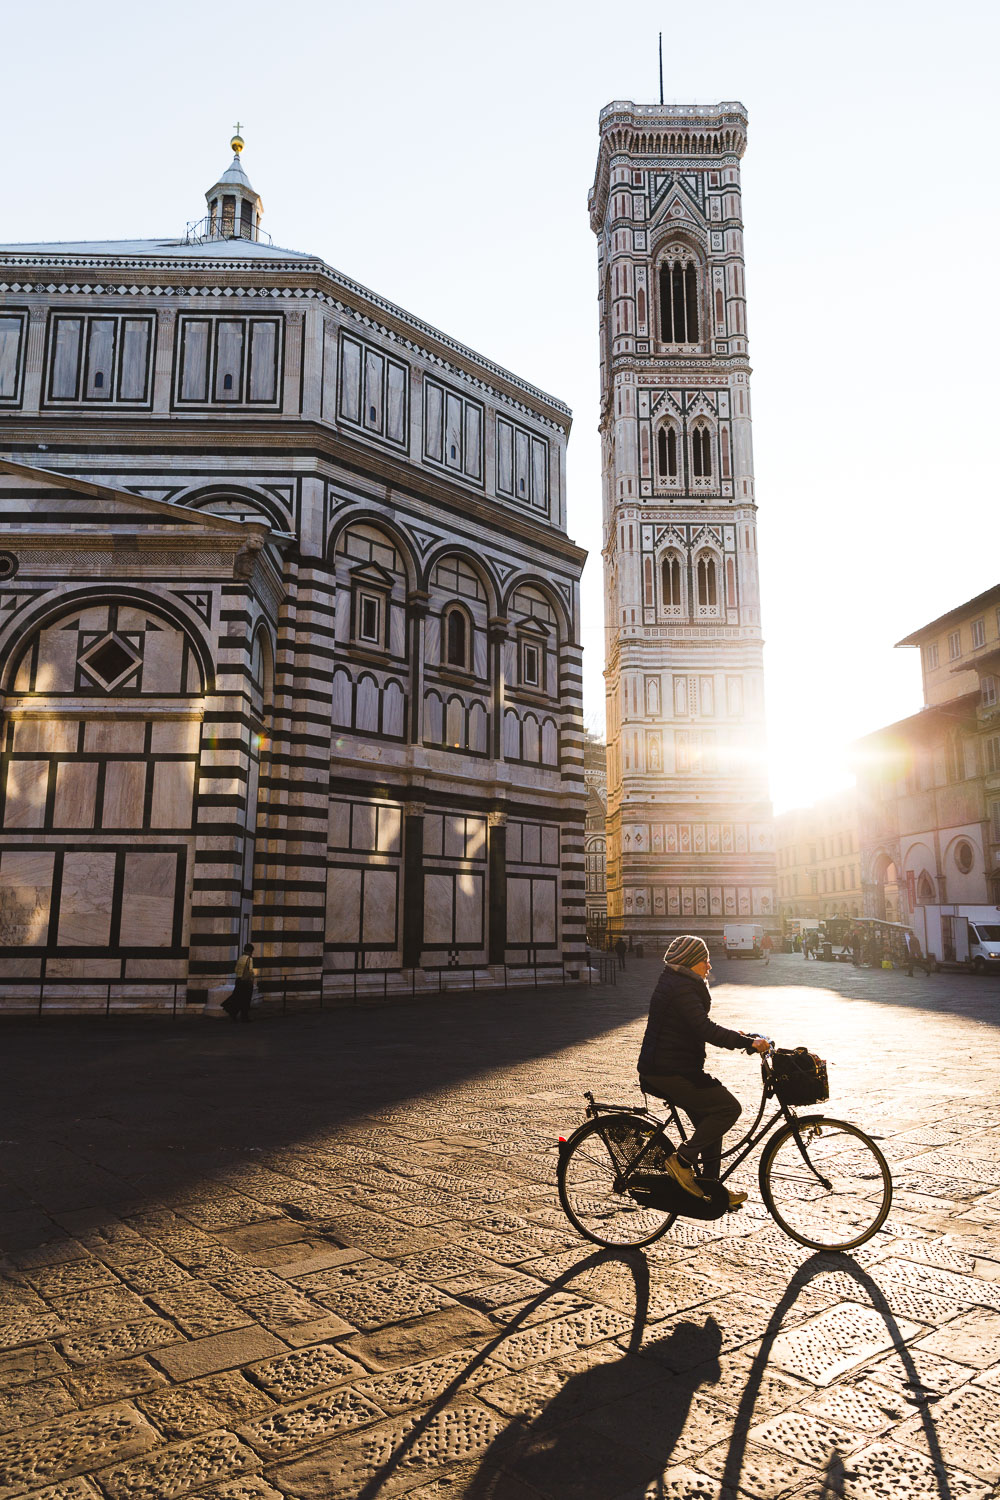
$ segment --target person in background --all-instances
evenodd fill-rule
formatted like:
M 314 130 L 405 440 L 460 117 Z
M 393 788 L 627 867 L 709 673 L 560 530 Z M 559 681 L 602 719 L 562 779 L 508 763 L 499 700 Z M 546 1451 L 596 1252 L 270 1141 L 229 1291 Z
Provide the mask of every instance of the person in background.
M 248 942 L 244 947 L 235 969 L 235 981 L 233 991 L 224 1006 L 233 1021 L 249 1023 L 251 1019 L 250 1012 L 256 975 L 253 961 L 254 945 Z
M 774 946 L 773 939 L 769 933 L 765 933 L 762 942 L 762 948 L 765 966 L 769 966 L 770 961 Z
M 627 949 L 626 944 L 623 938 L 619 937 L 614 946 L 615 951 L 618 959 L 618 968 L 623 971 L 626 967 L 626 957 Z

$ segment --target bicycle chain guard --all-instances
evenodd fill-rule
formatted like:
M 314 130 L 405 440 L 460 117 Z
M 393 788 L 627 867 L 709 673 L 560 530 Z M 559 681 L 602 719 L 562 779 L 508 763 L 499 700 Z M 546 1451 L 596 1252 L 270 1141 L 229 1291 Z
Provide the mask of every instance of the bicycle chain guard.
M 711 1179 L 698 1178 L 698 1184 L 702 1191 L 708 1195 L 708 1200 L 697 1198 L 683 1188 L 671 1177 L 665 1174 L 653 1185 L 648 1185 L 653 1174 L 639 1172 L 635 1176 L 646 1179 L 644 1185 L 629 1188 L 630 1197 L 643 1206 L 672 1213 L 678 1216 L 706 1220 L 717 1219 L 730 1210 L 728 1190 L 719 1182 Z

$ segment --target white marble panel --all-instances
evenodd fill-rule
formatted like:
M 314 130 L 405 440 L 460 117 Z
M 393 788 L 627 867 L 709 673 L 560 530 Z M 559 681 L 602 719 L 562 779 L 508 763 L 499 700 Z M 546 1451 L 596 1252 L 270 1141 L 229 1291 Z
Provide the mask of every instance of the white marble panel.
M 353 683 L 350 673 L 345 669 L 339 668 L 334 672 L 332 698 L 332 719 L 335 726 L 347 728 L 351 727 L 353 711 Z
M 355 803 L 353 809 L 351 847 L 356 850 L 374 851 L 376 847 L 376 808 L 373 804 Z
M 115 865 L 115 853 L 94 851 L 70 851 L 65 854 L 60 902 L 58 940 L 59 945 L 86 946 L 103 946 L 109 941 Z
M 7 851 L 0 856 L 0 947 L 42 946 L 48 939 L 51 890 L 55 855 L 50 851 Z
M 488 749 L 488 718 L 485 706 L 478 700 L 473 700 L 470 706 L 469 713 L 468 748 L 474 752 L 485 753 Z
M 54 805 L 53 826 L 57 828 L 93 828 L 95 821 L 95 810 L 98 767 L 96 762 L 74 762 L 62 762 L 57 768 Z
M 102 822 L 103 828 L 141 828 L 143 824 L 144 797 L 147 766 L 143 761 L 111 761 L 106 766 Z
M 559 829 L 552 825 L 542 825 L 541 830 L 541 863 L 547 865 L 557 865 L 559 861 Z
M 556 885 L 554 881 L 546 880 L 535 880 L 533 884 L 533 941 L 538 944 L 556 941 Z
M 439 814 L 427 813 L 424 819 L 424 854 L 428 856 L 440 856 L 443 852 L 443 816 Z
M 511 946 L 519 946 L 531 941 L 531 879 L 521 877 L 509 877 L 507 881 L 507 943 Z
M 326 923 L 326 939 L 332 942 L 358 943 L 360 935 L 361 888 L 361 869 L 330 868 L 327 877 Z
M 146 318 L 124 321 L 123 329 L 120 389 L 121 399 L 127 401 L 141 401 L 147 397 L 147 361 L 150 325 Z
M 143 650 L 142 688 L 145 693 L 168 694 L 186 690 L 182 680 L 184 637 L 180 631 L 164 627 L 146 631 Z
M 444 853 L 446 857 L 465 858 L 465 816 L 457 816 L 447 815 L 444 820 Z
M 17 761 L 11 760 L 8 765 L 4 825 L 5 829 L 36 828 L 43 826 L 47 792 L 49 764 L 47 760 Z
M 523 823 L 521 827 L 522 831 L 522 862 L 526 864 L 537 864 L 541 862 L 541 830 L 540 825 L 533 823 Z
M 85 749 L 89 752 L 132 754 L 142 754 L 144 746 L 145 724 L 139 720 L 126 720 L 111 717 L 87 722 L 85 729 Z
M 154 721 L 152 726 L 151 749 L 153 754 L 166 753 L 196 753 L 199 747 L 201 727 L 199 720 L 176 720 Z
M 453 876 L 429 872 L 425 875 L 424 888 L 424 939 L 427 944 L 451 943 L 453 939 Z
M 349 847 L 350 839 L 350 803 L 336 799 L 331 799 L 329 806 L 328 823 L 328 843 L 330 848 L 337 849 L 345 849 Z
M 365 874 L 362 936 L 365 943 L 390 945 L 396 942 L 397 890 L 397 871 L 393 869 L 376 869 L 367 869 Z
M 175 891 L 177 879 L 177 855 L 172 852 L 158 852 L 137 850 L 126 854 L 122 902 L 120 941 L 122 947 L 171 947 L 175 904 Z
M 270 320 L 251 322 L 251 355 L 249 400 L 254 401 L 272 401 L 275 397 L 277 324 Z
M 37 750 L 65 753 L 72 753 L 76 751 L 78 743 L 79 725 L 77 721 L 56 719 L 26 719 L 15 721 L 13 749 L 18 752 Z
M 456 939 L 459 946 L 468 947 L 481 947 L 483 942 L 483 899 L 484 881 L 481 875 L 469 873 L 458 874 L 455 881 L 456 927 Z
M 401 811 L 399 807 L 393 806 L 381 806 L 378 810 L 377 846 L 380 853 L 398 852 L 400 845 Z
M 151 807 L 150 826 L 154 828 L 170 827 L 178 829 L 191 827 L 192 817 L 195 766 L 193 761 L 161 761 L 155 764 Z
M 470 859 L 480 859 L 485 857 L 486 847 L 486 819 L 468 818 L 466 822 L 466 857 Z

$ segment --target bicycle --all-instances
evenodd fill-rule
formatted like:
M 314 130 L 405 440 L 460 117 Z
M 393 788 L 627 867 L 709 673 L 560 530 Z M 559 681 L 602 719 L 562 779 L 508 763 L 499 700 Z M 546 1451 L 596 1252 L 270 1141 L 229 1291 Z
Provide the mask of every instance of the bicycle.
M 865 1243 L 883 1226 L 892 1205 L 892 1180 L 886 1160 L 874 1141 L 855 1125 L 819 1114 L 800 1117 L 795 1113 L 794 1087 L 775 1073 L 774 1042 L 761 1058 L 762 1094 L 756 1117 L 744 1136 L 722 1156 L 733 1159 L 717 1181 L 699 1180 L 705 1199 L 695 1198 L 662 1169 L 675 1148 L 666 1131 L 673 1127 L 682 1143 L 688 1138 L 674 1103 L 665 1098 L 670 1113 L 662 1120 L 648 1108 L 599 1103 L 587 1092 L 586 1120 L 568 1139 L 560 1138 L 557 1183 L 561 1205 L 577 1232 L 598 1245 L 614 1247 L 649 1245 L 665 1234 L 679 1217 L 712 1220 L 732 1211 L 724 1182 L 761 1142 L 771 1137 L 761 1156 L 758 1175 L 762 1200 L 779 1227 L 796 1242 L 813 1250 L 851 1250 Z M 810 1105 L 827 1097 L 825 1087 L 796 1102 Z M 761 1125 L 767 1103 L 772 1097 L 778 1106 L 775 1115 Z

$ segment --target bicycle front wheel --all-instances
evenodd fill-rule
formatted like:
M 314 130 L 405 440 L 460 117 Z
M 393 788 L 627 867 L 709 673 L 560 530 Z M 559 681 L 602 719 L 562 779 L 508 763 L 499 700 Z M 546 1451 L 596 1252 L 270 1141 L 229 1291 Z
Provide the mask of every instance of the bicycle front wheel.
M 639 1204 L 626 1189 L 624 1174 L 654 1132 L 654 1125 L 640 1117 L 623 1113 L 599 1117 L 581 1127 L 570 1139 L 561 1154 L 557 1179 L 560 1202 L 570 1221 L 580 1234 L 597 1244 L 609 1247 L 644 1246 L 659 1238 L 673 1223 L 675 1214 Z M 665 1149 L 657 1144 L 644 1157 L 641 1166 L 652 1170 L 659 1166 Z
M 766 1207 L 785 1233 L 802 1245 L 818 1250 L 850 1250 L 868 1241 L 883 1225 L 891 1208 L 892 1182 L 887 1162 L 876 1144 L 862 1131 L 849 1123 L 812 1115 L 780 1130 L 766 1147 L 760 1163 L 760 1189 Z

